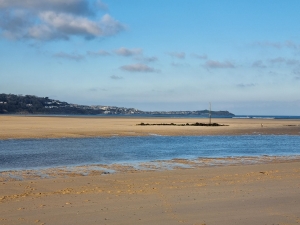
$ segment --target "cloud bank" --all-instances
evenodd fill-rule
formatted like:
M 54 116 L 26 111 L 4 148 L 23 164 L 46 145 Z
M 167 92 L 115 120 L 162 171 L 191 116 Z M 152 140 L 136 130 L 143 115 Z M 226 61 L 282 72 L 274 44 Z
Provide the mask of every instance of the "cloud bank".
M 103 15 L 99 18 L 95 9 L 96 4 L 100 7 L 105 8 L 105 5 L 101 4 L 101 1 L 75 0 L 42 0 L 0 0 L 0 33 L 2 37 L 9 39 L 17 40 L 24 39 L 44 41 L 51 40 L 68 40 L 75 35 L 87 39 L 110 36 L 114 35 L 124 30 L 125 26 L 108 14 Z

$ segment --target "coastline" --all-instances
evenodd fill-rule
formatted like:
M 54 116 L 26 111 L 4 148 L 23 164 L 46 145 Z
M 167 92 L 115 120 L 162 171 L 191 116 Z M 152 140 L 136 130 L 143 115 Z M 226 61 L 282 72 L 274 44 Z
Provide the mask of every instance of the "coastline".
M 199 122 L 204 123 L 208 122 L 208 118 L 178 118 L 156 117 L 91 117 L 62 117 L 32 116 L 28 117 L 24 116 L 17 116 L 0 116 L 0 122 L 1 126 L 0 133 L 0 139 L 17 139 L 40 138 L 66 138 L 102 137 L 121 136 L 146 136 L 155 134 L 157 135 L 180 136 L 215 135 L 300 135 L 300 120 L 288 119 L 273 120 L 269 119 L 256 119 L 234 118 L 213 118 L 212 122 L 226 125 L 227 126 L 213 127 L 169 126 L 137 126 L 137 124 L 144 123 L 154 124 L 157 123 L 174 123 L 178 124 L 193 123 Z

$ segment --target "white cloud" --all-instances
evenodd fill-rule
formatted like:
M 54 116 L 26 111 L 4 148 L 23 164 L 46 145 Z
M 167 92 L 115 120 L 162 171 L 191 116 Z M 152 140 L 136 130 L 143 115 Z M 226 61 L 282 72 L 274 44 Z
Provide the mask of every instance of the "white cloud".
M 134 49 L 130 49 L 123 47 L 120 48 L 114 51 L 117 55 L 128 57 L 130 56 L 141 55 L 143 52 L 143 50 L 139 48 Z
M 0 11 L 0 35 L 2 29 L 2 34 L 5 38 L 12 39 L 17 39 L 20 37 L 25 33 L 24 28 L 29 26 L 34 18 L 32 14 L 31 13 L 24 10 L 5 11 Z
M 65 33 L 56 32 L 50 27 L 44 24 L 40 25 L 39 25 L 28 28 L 27 34 L 24 35 L 24 37 L 39 40 L 63 39 L 67 40 L 68 38 L 69 40 L 68 35 L 63 34 Z
M 49 26 L 49 28 L 53 30 L 53 32 L 62 33 L 68 35 L 82 35 L 88 37 L 94 37 L 99 36 L 102 34 L 102 30 L 97 23 L 88 19 L 83 17 L 79 17 L 68 14 L 60 13 L 58 14 L 54 12 L 49 11 L 40 13 L 40 17 L 43 22 Z
M 126 29 L 126 26 L 121 23 L 120 22 L 116 20 L 108 14 L 105 14 L 102 18 L 100 22 L 101 23 L 99 23 L 103 30 L 102 36 L 109 36 L 114 35 Z
M 93 11 L 90 6 L 89 1 L 85 0 L 31 0 L 0 0 L 0 9 L 6 9 L 10 10 L 17 9 L 21 9 L 33 11 L 38 12 L 43 11 L 47 11 L 49 10 L 57 12 L 62 12 L 80 15 L 89 15 L 93 14 Z
M 130 72 L 158 72 L 158 70 L 155 70 L 155 69 L 144 64 L 133 64 L 129 65 L 125 65 L 119 68 L 122 70 Z
M 113 18 L 108 14 L 103 15 L 100 20 L 95 19 L 96 11 L 90 7 L 90 1 L 86 0 L 67 0 L 63 1 L 59 0 L 12 0 L 8 1 L 4 0 L 0 0 L 0 34 L 6 38 L 15 39 L 48 40 L 62 39 L 67 40 L 74 36 L 84 37 L 84 38 L 89 39 L 114 35 L 124 30 L 125 26 Z

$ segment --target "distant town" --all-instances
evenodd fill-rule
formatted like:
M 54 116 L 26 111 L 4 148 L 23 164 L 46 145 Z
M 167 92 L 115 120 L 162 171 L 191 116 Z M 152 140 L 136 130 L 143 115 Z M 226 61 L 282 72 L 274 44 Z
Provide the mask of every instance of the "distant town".
M 113 106 L 92 105 L 90 106 L 85 105 L 73 104 L 57 100 L 54 100 L 47 97 L 39 97 L 32 95 L 0 94 L 0 114 L 40 114 L 83 115 L 191 115 L 207 117 L 209 116 L 209 110 L 185 111 L 143 111 L 138 109 Z M 213 116 L 230 117 L 235 115 L 227 111 L 211 111 L 211 115 Z

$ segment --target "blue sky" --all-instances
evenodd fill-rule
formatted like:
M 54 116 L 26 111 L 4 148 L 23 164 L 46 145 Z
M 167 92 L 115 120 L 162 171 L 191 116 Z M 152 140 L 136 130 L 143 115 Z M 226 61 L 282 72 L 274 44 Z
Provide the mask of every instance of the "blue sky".
M 0 93 L 27 94 L 48 97 L 74 103 L 92 105 L 111 105 L 137 108 L 143 110 L 198 110 L 207 109 L 211 101 L 213 110 L 228 110 L 236 114 L 277 115 L 300 115 L 300 1 L 253 0 L 249 1 L 197 0 L 182 1 L 176 0 L 110 0 L 0 0 Z

